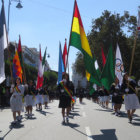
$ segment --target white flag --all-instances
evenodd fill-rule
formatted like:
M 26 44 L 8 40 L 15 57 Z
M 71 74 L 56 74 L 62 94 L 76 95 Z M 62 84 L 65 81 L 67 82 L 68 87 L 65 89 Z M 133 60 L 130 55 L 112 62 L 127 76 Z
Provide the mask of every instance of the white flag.
M 118 44 L 117 45 L 116 53 L 116 57 L 115 61 L 116 59 L 115 68 L 115 74 L 119 80 L 119 84 L 121 85 L 122 84 L 123 76 L 122 74 L 124 73 L 124 68 L 122 59 L 120 51 Z
M 2 7 L 0 17 L 0 83 L 2 83 L 5 79 L 5 67 L 4 63 L 5 65 L 4 58 L 4 49 L 7 48 L 8 43 L 7 40 L 6 24 L 5 15 L 4 8 L 4 4 L 2 4 Z

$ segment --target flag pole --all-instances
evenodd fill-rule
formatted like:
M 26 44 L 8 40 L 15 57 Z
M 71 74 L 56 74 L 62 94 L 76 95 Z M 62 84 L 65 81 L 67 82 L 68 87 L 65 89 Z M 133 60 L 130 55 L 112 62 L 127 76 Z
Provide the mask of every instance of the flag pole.
M 136 31 L 134 42 L 132 53 L 131 61 L 129 71 L 129 76 L 131 76 L 132 70 L 132 68 L 134 57 L 136 47 L 136 43 L 138 34 L 138 28 Z
M 67 70 L 68 59 L 70 47 L 71 34 L 72 27 L 74 14 L 75 6 L 76 0 L 75 0 L 73 9 L 73 13 L 71 25 L 70 35 L 69 39 L 68 52 L 67 57 L 66 70 Z M 69 72 L 68 73 L 69 75 Z

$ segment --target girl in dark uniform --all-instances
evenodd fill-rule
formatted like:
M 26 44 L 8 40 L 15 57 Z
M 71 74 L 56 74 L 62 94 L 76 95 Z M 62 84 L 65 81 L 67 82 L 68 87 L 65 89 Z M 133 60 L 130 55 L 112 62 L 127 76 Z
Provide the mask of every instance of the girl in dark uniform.
M 120 87 L 118 78 L 115 79 L 115 84 L 112 84 L 111 88 L 112 100 L 113 104 L 114 102 L 114 106 L 115 114 L 116 116 L 120 115 L 120 111 L 123 101 L 121 90 L 121 87 Z
M 71 106 L 71 96 L 67 93 L 70 92 L 70 87 L 69 78 L 68 74 L 64 73 L 62 76 L 62 80 L 63 79 L 59 84 L 58 86 L 59 94 L 59 100 L 60 98 L 59 103 L 59 108 L 62 108 L 62 111 L 63 123 L 65 123 L 65 109 L 66 111 L 66 121 L 69 122 L 69 114 Z

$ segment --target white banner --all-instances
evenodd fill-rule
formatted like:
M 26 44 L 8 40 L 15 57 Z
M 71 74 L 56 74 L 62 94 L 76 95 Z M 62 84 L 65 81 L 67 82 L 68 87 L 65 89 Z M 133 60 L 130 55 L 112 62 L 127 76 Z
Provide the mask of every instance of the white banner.
M 115 70 L 115 74 L 119 80 L 119 83 L 121 86 L 123 78 L 124 68 L 122 59 L 120 51 L 118 44 L 117 45 L 116 53 L 116 57 Z

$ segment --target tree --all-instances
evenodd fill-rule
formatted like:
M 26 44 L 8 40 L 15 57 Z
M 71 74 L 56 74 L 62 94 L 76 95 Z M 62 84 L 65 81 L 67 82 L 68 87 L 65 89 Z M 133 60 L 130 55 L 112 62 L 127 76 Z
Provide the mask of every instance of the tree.
M 44 86 L 45 84 L 48 88 L 52 90 L 56 88 L 57 78 L 57 73 L 52 71 L 46 71 L 48 72 L 44 72 Z

